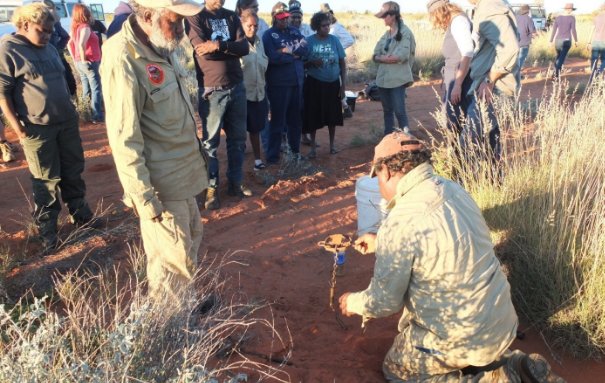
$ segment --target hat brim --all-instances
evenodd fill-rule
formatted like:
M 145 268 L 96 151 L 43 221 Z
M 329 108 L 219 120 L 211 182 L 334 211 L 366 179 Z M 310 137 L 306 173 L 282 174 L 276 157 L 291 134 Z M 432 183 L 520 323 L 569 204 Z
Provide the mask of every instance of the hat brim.
M 387 11 L 381 11 L 377 13 L 376 12 L 375 17 L 380 18 L 386 17 L 384 16 L 389 12 Z
M 165 7 L 173 12 L 183 16 L 189 17 L 190 16 L 194 16 L 201 12 L 203 8 L 203 6 L 192 1 L 187 2 L 182 4 L 171 6 Z
M 282 12 L 275 15 L 274 16 L 276 19 L 281 20 L 290 17 L 291 13 L 287 12 Z

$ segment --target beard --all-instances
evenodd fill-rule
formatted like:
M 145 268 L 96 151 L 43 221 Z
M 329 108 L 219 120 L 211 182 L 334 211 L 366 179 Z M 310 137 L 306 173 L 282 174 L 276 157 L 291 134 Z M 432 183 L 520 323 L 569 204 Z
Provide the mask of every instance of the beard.
M 172 39 L 166 38 L 165 34 L 162 30 L 160 23 L 161 13 L 158 12 L 153 15 L 151 33 L 149 36 L 149 41 L 155 51 L 161 56 L 165 58 L 168 58 L 180 48 L 180 43 L 184 36 L 185 35 Z

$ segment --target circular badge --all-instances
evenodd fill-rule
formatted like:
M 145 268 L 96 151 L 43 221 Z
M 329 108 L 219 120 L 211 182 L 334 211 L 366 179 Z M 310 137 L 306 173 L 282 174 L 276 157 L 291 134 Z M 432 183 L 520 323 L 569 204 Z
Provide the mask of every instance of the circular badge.
M 278 39 L 279 37 L 280 36 L 276 33 L 274 31 L 271 35 L 274 39 Z
M 156 64 L 147 64 L 146 69 L 150 82 L 154 84 L 155 85 L 161 85 L 164 81 L 165 75 L 164 71 L 160 65 Z

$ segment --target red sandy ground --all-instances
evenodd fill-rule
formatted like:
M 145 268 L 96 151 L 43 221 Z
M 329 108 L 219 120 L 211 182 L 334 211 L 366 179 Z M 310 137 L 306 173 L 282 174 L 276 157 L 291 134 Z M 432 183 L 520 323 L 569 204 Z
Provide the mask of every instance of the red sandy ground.
M 359 101 L 353 119 L 345 120 L 345 126 L 337 129 L 337 146 L 343 150 L 335 155 L 328 154 L 327 129 L 318 132 L 318 157 L 312 162 L 323 171 L 314 176 L 292 181 L 281 181 L 269 188 L 255 182 L 250 149 L 246 158 L 246 178 L 255 193 L 254 197 L 239 202 L 221 190 L 223 208 L 214 212 L 202 211 L 205 232 L 202 253 L 217 254 L 239 251 L 234 256 L 242 264 L 229 266 L 227 273 L 232 279 L 231 286 L 250 299 L 271 302 L 277 328 L 286 333 L 286 323 L 293 337 L 291 365 L 285 368 L 291 382 L 382 382 L 381 362 L 395 335 L 398 315 L 371 322 L 365 334 L 361 334 L 359 317 L 344 318 L 345 330 L 341 329 L 328 305 L 329 283 L 332 264 L 332 257 L 317 246 L 317 242 L 334 233 L 355 234 L 357 213 L 354 192 L 355 179 L 368 171 L 373 149 L 372 144 L 350 145 L 362 138 L 368 140 L 370 127 L 382 127 L 381 103 Z M 0 200 L 0 241 L 20 257 L 20 263 L 10 272 L 6 282 L 9 293 L 14 297 L 30 287 L 38 293 L 48 290 L 51 285 L 50 275 L 55 271 L 64 271 L 82 264 L 108 266 L 119 263 L 127 253 L 126 243 L 139 241 L 136 219 L 120 204 L 121 189 L 107 142 L 105 126 L 82 123 L 81 129 L 86 155 L 85 179 L 90 203 L 107 209 L 107 232 L 89 236 L 64 247 L 56 254 L 43 258 L 38 255 L 38 245 L 27 240 L 28 202 L 31 188 L 27 166 L 20 152 L 17 161 L 0 170 L 2 193 Z M 524 341 L 516 341 L 513 347 L 528 352 L 539 352 L 549 358 L 554 370 L 570 382 L 604 382 L 605 365 L 591 361 L 578 361 L 550 351 L 535 330 L 529 330 Z M 420 133 L 420 125 L 430 129 L 436 127 L 432 114 L 438 106 L 439 81 L 415 86 L 408 91 L 407 106 L 413 132 Z M 374 259 L 348 251 L 345 276 L 338 278 L 336 295 L 365 288 L 371 277 Z M 524 94 L 539 97 L 545 88 L 544 80 L 531 79 L 524 82 Z M 568 79 L 573 83 L 586 80 L 582 63 L 576 62 Z M 72 227 L 65 223 L 60 233 L 64 238 Z M 259 344 L 258 351 L 269 352 Z M 221 150 L 224 159 L 224 141 Z

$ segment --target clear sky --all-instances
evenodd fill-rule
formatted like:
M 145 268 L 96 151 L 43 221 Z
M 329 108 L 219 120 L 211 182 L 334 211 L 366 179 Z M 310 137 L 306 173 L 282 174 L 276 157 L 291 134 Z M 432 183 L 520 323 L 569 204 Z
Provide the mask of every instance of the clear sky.
M 377 12 L 383 2 L 382 0 L 299 0 L 306 15 L 310 14 L 319 10 L 320 4 L 326 2 L 336 11 L 357 11 L 362 12 L 366 10 Z M 426 4 L 427 0 L 398 0 L 403 13 L 414 13 L 426 11 Z M 577 9 L 577 13 L 589 13 L 595 10 L 604 0 L 580 0 L 573 2 Z M 543 0 L 548 12 L 555 12 L 560 10 L 568 0 Z M 278 0 L 258 0 L 260 5 L 261 12 L 270 12 L 271 8 Z M 112 13 L 119 0 L 104 0 L 103 2 L 106 13 Z M 225 7 L 229 9 L 233 9 L 237 0 L 226 0 Z M 533 0 L 510 0 L 510 3 L 533 3 Z M 450 0 L 461 5 L 467 4 L 466 0 Z M 100 0 L 87 0 L 86 3 L 98 3 Z

